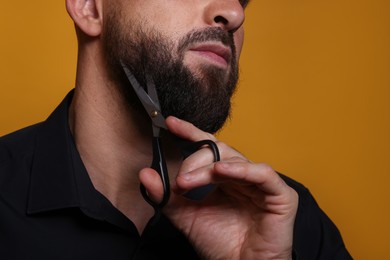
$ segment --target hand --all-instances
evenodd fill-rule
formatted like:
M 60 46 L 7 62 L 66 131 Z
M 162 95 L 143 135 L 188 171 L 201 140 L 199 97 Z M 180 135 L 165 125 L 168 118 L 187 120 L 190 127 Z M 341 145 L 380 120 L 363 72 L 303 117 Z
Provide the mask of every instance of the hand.
M 210 139 L 217 143 L 221 156 L 221 162 L 212 163 L 212 155 L 208 148 L 202 149 L 187 158 L 181 166 L 175 182 L 172 183 L 173 193 L 169 202 L 163 211 L 171 220 L 174 225 L 184 233 L 201 256 L 206 259 L 291 259 L 294 222 L 298 203 L 298 194 L 284 182 L 275 171 L 265 164 L 256 164 L 251 162 L 238 152 L 225 144 L 216 140 L 214 136 L 200 130 L 191 124 L 173 117 L 169 117 L 166 122 L 169 129 L 172 133 L 184 139 L 195 141 Z M 140 171 L 140 180 L 146 188 L 150 196 L 158 202 L 162 196 L 162 187 L 160 178 L 154 170 L 147 168 Z M 201 201 L 191 201 L 180 195 L 192 189 L 209 184 L 210 183 L 216 184 L 218 188 Z

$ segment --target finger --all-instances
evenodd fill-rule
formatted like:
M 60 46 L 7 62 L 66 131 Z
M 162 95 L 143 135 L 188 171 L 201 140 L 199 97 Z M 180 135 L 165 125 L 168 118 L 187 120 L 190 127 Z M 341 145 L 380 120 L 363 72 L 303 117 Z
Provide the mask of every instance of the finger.
M 202 131 L 190 123 L 172 116 L 170 116 L 166 119 L 166 123 L 170 131 L 177 136 L 183 139 L 194 142 L 202 140 L 210 140 L 214 142 L 217 146 L 222 160 L 227 159 L 231 157 L 240 157 L 245 158 L 240 152 L 224 143 L 217 140 L 216 137 L 209 133 Z M 212 149 L 206 145 L 204 148 Z
M 227 161 L 219 162 L 215 163 L 214 168 L 214 175 L 220 176 L 219 180 L 220 179 L 228 179 L 243 182 L 241 183 L 254 184 L 258 186 L 263 192 L 273 195 L 279 195 L 284 193 L 289 188 L 285 182 L 281 178 L 269 165 L 265 164 L 257 164 L 245 162 L 241 160 L 242 161 Z
M 177 136 L 190 141 L 198 141 L 208 139 L 216 142 L 216 138 L 211 134 L 203 131 L 196 127 L 192 124 L 186 121 L 177 118 L 172 116 L 169 116 L 166 120 L 166 124 L 170 132 Z
M 227 174 L 216 174 L 215 167 L 216 163 L 210 163 L 196 168 L 190 171 L 182 171 L 186 169 L 183 166 L 176 178 L 176 188 L 183 192 L 187 191 L 191 189 L 210 184 L 217 184 L 229 181 L 233 181 L 240 182 L 243 180 L 239 179 L 235 179 Z M 239 157 L 230 158 L 228 162 L 232 163 L 235 162 L 237 163 L 246 161 Z
M 157 203 L 159 203 L 163 198 L 164 193 L 161 179 L 158 173 L 154 170 L 150 168 L 145 168 L 140 171 L 139 175 L 139 179 L 141 183 L 145 188 L 147 192 L 150 199 Z
M 213 178 L 213 172 L 214 164 L 212 163 L 196 169 L 192 171 L 188 172 L 182 172 L 177 175 L 176 179 L 174 192 L 180 194 L 186 193 L 190 190 L 200 187 L 205 186 L 211 183 L 215 184 L 219 181 Z
M 209 147 L 204 147 L 200 149 L 193 153 L 185 159 L 183 161 L 181 166 L 180 167 L 179 172 L 190 172 L 196 169 L 212 163 L 216 160 L 213 153 Z
M 216 157 L 212 151 L 213 150 L 210 146 L 206 145 L 194 152 L 183 161 L 180 171 L 188 172 L 193 170 L 197 168 L 216 161 Z M 219 141 L 215 142 L 217 146 L 220 158 L 220 160 L 229 160 L 236 157 L 241 158 L 245 161 L 249 161 L 240 153 L 236 150 L 224 143 Z

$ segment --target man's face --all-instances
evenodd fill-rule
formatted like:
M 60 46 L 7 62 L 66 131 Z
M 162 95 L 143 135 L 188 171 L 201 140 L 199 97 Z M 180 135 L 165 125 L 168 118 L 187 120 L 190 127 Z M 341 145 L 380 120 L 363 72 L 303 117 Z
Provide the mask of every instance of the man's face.
M 118 60 L 124 61 L 141 84 L 145 85 L 145 74 L 150 75 L 155 82 L 164 116 L 173 115 L 190 122 L 205 131 L 214 133 L 221 128 L 229 115 L 231 97 L 234 91 L 238 78 L 238 57 L 241 50 L 243 39 L 243 30 L 241 26 L 244 18 L 243 5 L 247 4 L 236 0 L 141 0 L 126 1 L 118 0 L 107 4 L 104 20 L 103 43 L 109 69 L 115 75 L 122 71 Z M 118 84 L 127 95 L 130 103 L 134 105 L 134 94 L 128 81 L 123 77 L 118 77 Z

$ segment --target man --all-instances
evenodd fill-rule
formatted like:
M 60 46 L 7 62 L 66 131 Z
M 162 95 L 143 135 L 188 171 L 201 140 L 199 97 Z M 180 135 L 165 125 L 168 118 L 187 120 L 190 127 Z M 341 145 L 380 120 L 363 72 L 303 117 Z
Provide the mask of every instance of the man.
M 221 128 L 229 114 L 230 102 L 237 80 L 237 64 L 243 41 L 244 13 L 248 0 L 202 0 L 194 1 L 170 0 L 66 0 L 67 9 L 75 24 L 79 43 L 79 50 L 76 87 L 46 121 L 4 137 L 0 141 L 0 253 L 3 259 L 293 259 L 350 259 L 337 229 L 320 209 L 305 188 L 287 177 L 278 174 L 267 165 L 252 162 L 234 149 L 216 139 L 212 134 Z M 168 130 L 162 133 L 162 142 L 171 182 L 171 196 L 159 218 L 153 218 L 155 211 L 143 198 L 139 189 L 141 183 L 152 202 L 159 203 L 164 195 L 161 179 L 158 173 L 149 167 L 153 156 L 151 122 L 134 92 L 122 65 L 128 68 L 141 85 L 146 86 L 150 80 L 155 83 Z M 177 137 L 189 141 L 211 140 L 217 144 L 221 160 L 214 163 L 210 147 L 204 147 L 191 154 L 183 162 L 177 143 Z M 185 195 L 192 190 L 211 184 L 216 186 L 201 200 L 188 199 Z

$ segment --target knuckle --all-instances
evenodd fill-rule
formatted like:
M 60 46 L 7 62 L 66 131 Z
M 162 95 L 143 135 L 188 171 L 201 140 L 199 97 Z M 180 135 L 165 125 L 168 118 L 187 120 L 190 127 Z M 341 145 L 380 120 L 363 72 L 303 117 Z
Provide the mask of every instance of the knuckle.
M 262 163 L 258 164 L 259 167 L 262 172 L 267 175 L 275 174 L 275 172 L 273 168 L 269 165 L 265 163 Z
M 206 139 L 212 140 L 213 141 L 217 143 L 218 142 L 216 138 L 213 134 L 206 132 Z
M 218 147 L 221 157 L 221 158 L 226 159 L 238 159 L 247 162 L 251 162 L 237 150 L 225 143 L 220 141 L 217 141 L 216 143 Z
M 230 160 L 240 162 L 245 164 L 246 166 L 247 164 L 249 161 L 244 158 L 241 157 L 237 155 L 234 156 L 230 158 L 232 159 Z
M 178 172 L 183 172 L 188 173 L 186 172 L 191 172 L 199 167 L 198 163 L 196 161 L 192 160 L 184 160 L 180 168 L 180 171 Z
M 220 141 L 217 141 L 216 143 L 220 152 L 223 153 L 227 151 L 225 150 L 227 150 L 229 146 L 225 143 Z

